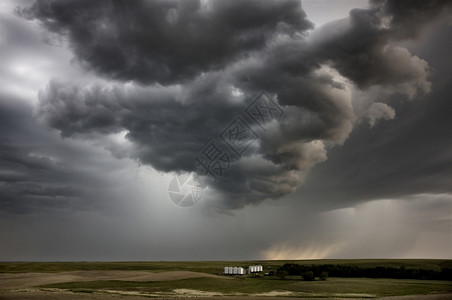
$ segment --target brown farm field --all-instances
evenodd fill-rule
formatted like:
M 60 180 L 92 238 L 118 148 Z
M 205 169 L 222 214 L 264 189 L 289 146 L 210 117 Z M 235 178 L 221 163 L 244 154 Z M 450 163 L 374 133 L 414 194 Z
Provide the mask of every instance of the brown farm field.
M 327 281 L 303 281 L 294 275 L 284 279 L 274 276 L 265 276 L 255 277 L 251 276 L 233 277 L 221 275 L 224 266 L 247 266 L 253 264 L 260 264 L 264 266 L 264 271 L 277 269 L 285 263 L 295 263 L 308 265 L 325 264 L 340 264 L 367 267 L 385 266 L 435 270 L 451 266 L 451 260 L 373 260 L 314 260 L 292 261 L 259 261 L 143 262 L 16 262 L 0 263 L 0 299 L 105 299 L 116 298 L 121 299 L 201 297 L 206 299 L 221 297 L 222 299 L 261 298 L 269 299 L 280 298 L 371 298 L 391 297 L 387 299 L 452 299 L 452 281 L 437 280 L 348 278 L 329 277 Z

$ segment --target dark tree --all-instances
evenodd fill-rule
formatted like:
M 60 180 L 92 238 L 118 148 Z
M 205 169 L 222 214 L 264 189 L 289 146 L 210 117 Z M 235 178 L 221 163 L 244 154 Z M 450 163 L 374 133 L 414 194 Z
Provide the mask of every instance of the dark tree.
M 323 272 L 319 275 L 319 279 L 322 281 L 326 281 L 328 277 L 328 273 L 327 272 Z
M 306 281 L 313 281 L 315 280 L 315 276 L 313 272 L 312 271 L 308 271 L 304 273 L 303 274 L 303 280 Z

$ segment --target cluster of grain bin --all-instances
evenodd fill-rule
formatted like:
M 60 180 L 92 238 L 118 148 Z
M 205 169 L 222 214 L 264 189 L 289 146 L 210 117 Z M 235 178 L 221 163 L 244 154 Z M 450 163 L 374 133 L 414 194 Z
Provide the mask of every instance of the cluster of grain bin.
M 245 269 L 241 267 L 224 267 L 224 274 L 227 275 L 244 275 L 245 273 Z
M 248 273 L 255 273 L 262 272 L 263 270 L 263 266 L 261 265 L 255 265 L 253 266 L 249 266 L 248 271 Z
M 253 274 L 258 273 L 263 271 L 263 266 L 261 265 L 252 265 L 254 266 L 249 266 L 248 269 L 245 269 L 241 267 L 224 267 L 224 274 L 227 275 L 236 275 Z

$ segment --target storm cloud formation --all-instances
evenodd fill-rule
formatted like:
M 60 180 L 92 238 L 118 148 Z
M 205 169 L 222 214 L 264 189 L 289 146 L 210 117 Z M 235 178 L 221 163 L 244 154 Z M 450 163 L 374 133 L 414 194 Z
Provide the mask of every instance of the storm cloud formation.
M 182 82 L 199 75 L 203 72 L 220 70 L 230 63 L 245 57 L 251 52 L 261 50 L 268 42 L 279 34 L 294 34 L 312 27 L 311 23 L 307 21 L 299 1 L 245 1 L 241 3 L 234 1 L 172 1 L 101 1 L 94 3 L 90 1 L 37 1 L 28 13 L 30 17 L 39 19 L 49 30 L 66 35 L 76 56 L 84 66 L 111 78 L 149 83 L 169 84 Z
M 450 8 L 447 1 L 374 1 L 369 8 L 352 10 L 348 18 L 328 24 L 310 36 L 306 34 L 313 26 L 307 19 L 299 1 L 78 1 L 37 1 L 32 7 L 18 10 L 20 15 L 39 22 L 44 28 L 63 37 L 72 51 L 76 62 L 85 69 L 114 82 L 83 85 L 53 80 L 40 93 L 36 116 L 60 132 L 63 137 L 89 138 L 126 132 L 126 138 L 133 144 L 126 155 L 163 172 L 196 172 L 207 181 L 219 200 L 216 205 L 224 209 L 238 208 L 270 198 L 278 198 L 293 192 L 301 185 L 308 171 L 315 165 L 327 159 L 327 147 L 344 143 L 355 125 L 365 119 L 373 126 L 378 120 L 395 118 L 396 111 L 380 95 L 402 94 L 409 99 L 430 91 L 428 62 L 410 53 L 402 43 L 420 36 L 434 20 L 447 13 Z M 194 157 L 230 123 L 262 91 L 266 91 L 284 110 L 283 116 L 266 124 L 264 129 L 252 126 L 259 135 L 258 143 L 236 160 L 227 174 L 216 182 L 210 181 L 197 167 Z M 380 98 L 361 100 L 362 92 L 372 88 Z
M 226 260 L 342 258 L 451 258 L 452 172 L 451 106 L 452 32 L 450 1 L 257 1 L 48 1 L 6 0 L 0 3 L 0 261 L 143 260 Z M 183 208 L 170 201 L 168 190 L 175 174 L 194 172 L 208 185 L 196 206 Z M 232 158 L 229 170 L 214 182 L 195 160 L 212 141 Z M 233 121 L 244 120 L 256 134 L 242 140 L 249 147 L 239 157 L 220 137 Z M 273 118 L 259 124 L 248 115 L 248 106 L 263 91 L 280 105 Z
M 100 209 L 109 211 L 108 205 L 116 205 L 111 201 L 106 201 L 98 196 L 101 189 L 111 189 L 111 174 L 96 175 L 89 170 L 93 168 L 114 171 L 102 161 L 101 155 L 82 146 L 77 146 L 63 141 L 43 130 L 36 122 L 32 116 L 32 109 L 19 98 L 13 98 L 0 92 L 0 138 L 2 142 L 0 149 L 0 211 L 16 214 L 28 214 L 37 211 L 51 211 L 64 208 L 78 210 Z M 78 156 L 83 153 L 82 157 Z
M 328 164 L 319 165 L 310 175 L 304 187 L 304 191 L 299 192 L 299 198 L 315 198 L 317 203 L 334 203 L 346 207 L 361 202 L 364 198 L 369 200 L 403 198 L 407 196 L 434 194 L 445 195 L 452 193 L 452 166 L 451 137 L 452 120 L 449 115 L 452 110 L 450 99 L 452 92 L 450 83 L 452 79 L 449 71 L 452 66 L 452 61 L 444 54 L 452 50 L 452 42 L 445 38 L 452 34 L 452 26 L 446 26 L 428 35 L 422 46 L 413 49 L 417 55 L 427 58 L 433 71 L 431 75 L 432 89 L 430 93 L 422 97 L 423 101 L 404 102 L 402 95 L 393 95 L 388 99 L 394 107 L 389 109 L 385 104 L 373 103 L 364 119 L 375 126 L 370 130 L 364 122 L 356 126 L 350 137 L 343 146 L 336 148 L 329 153 L 330 157 Z M 392 121 L 374 123 L 378 115 L 391 119 L 396 110 L 397 114 Z M 440 47 L 431 47 L 439 44 L 443 45 Z

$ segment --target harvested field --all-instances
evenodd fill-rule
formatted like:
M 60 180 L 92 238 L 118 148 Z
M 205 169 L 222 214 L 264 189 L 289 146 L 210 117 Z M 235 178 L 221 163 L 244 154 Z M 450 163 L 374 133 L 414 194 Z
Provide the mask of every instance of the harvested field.
M 173 271 L 156 273 L 143 271 L 124 271 L 79 271 L 55 273 L 29 273 L 7 274 L 0 274 L 0 289 L 16 289 L 29 288 L 37 286 L 51 284 L 67 282 L 79 282 L 105 280 L 134 281 L 168 281 L 202 277 L 219 278 L 225 279 L 223 277 L 205 273 L 186 271 Z

